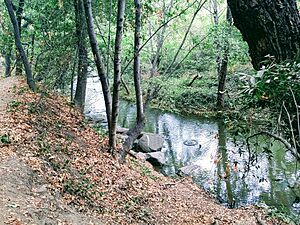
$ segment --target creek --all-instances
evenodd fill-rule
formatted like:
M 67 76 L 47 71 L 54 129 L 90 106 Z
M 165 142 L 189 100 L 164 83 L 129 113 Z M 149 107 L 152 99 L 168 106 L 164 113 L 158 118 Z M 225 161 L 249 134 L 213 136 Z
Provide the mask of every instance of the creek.
M 146 112 L 147 121 L 144 131 L 159 134 L 164 138 L 165 142 L 162 151 L 166 156 L 167 164 L 158 169 L 164 174 L 168 176 L 176 176 L 180 168 L 191 165 L 196 165 L 197 169 L 193 174 L 194 182 L 215 196 L 220 203 L 228 207 L 237 207 L 249 204 L 264 204 L 284 211 L 289 214 L 299 215 L 300 211 L 300 171 L 295 159 L 280 143 L 269 138 L 256 138 L 249 151 L 242 141 L 237 140 L 227 131 L 223 122 L 211 119 L 201 119 L 191 116 L 184 116 L 151 109 Z M 85 113 L 90 117 L 100 120 L 105 120 L 105 110 L 104 101 L 101 90 L 101 86 L 97 78 L 88 78 Z M 135 105 L 130 102 L 120 101 L 119 126 L 128 128 L 134 125 L 136 116 L 135 111 Z

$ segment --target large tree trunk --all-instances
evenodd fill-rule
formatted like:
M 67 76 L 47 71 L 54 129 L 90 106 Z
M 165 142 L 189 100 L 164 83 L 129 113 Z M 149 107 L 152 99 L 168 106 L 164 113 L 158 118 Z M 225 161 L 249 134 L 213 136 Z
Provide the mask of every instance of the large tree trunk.
M 29 86 L 31 90 L 36 91 L 36 86 L 33 78 L 32 73 L 27 56 L 22 46 L 22 44 L 20 38 L 19 28 L 18 23 L 16 17 L 14 13 L 12 2 L 9 0 L 4 0 L 13 26 L 14 31 L 14 35 L 16 47 L 18 51 L 23 62 L 23 63 L 25 70 L 27 79 L 27 83 Z
M 119 95 L 121 80 L 121 62 L 122 40 L 123 30 L 125 11 L 125 0 L 118 0 L 117 26 L 115 42 L 114 64 L 114 78 L 113 91 L 112 110 L 111 123 L 111 127 L 109 135 L 109 142 L 112 153 L 116 146 L 116 131 L 118 115 L 119 107 Z
M 103 93 L 105 102 L 107 120 L 108 122 L 108 129 L 110 132 L 111 126 L 111 96 L 108 83 L 106 74 L 105 73 L 104 65 L 102 59 L 102 57 L 99 51 L 96 36 L 94 29 L 93 18 L 91 4 L 91 0 L 84 0 L 84 5 L 85 13 L 87 24 L 88 33 L 93 54 L 95 63 L 97 68 L 98 75 L 100 79 Z
M 16 16 L 19 29 L 20 37 L 21 39 L 22 28 L 21 30 L 22 19 L 22 15 L 24 10 L 25 0 L 19 0 L 19 3 L 18 8 L 16 12 Z M 22 60 L 18 51 L 16 53 L 16 70 L 15 72 L 17 76 L 21 76 L 22 74 Z
M 88 57 L 86 47 L 86 24 L 84 18 L 84 13 L 83 4 L 82 0 L 74 0 L 75 13 L 76 21 L 76 32 L 77 40 L 78 58 L 77 79 L 76 91 L 75 92 L 74 103 L 81 108 L 82 112 L 83 111 L 85 103 L 86 89 L 87 80 L 88 66 Z
M 300 20 L 299 13 L 295 0 L 227 0 L 231 10 L 235 25 L 241 32 L 245 41 L 248 43 L 250 56 L 252 60 L 253 67 L 257 70 L 259 70 L 263 64 L 262 61 L 266 60 L 265 56 L 269 55 L 275 57 L 276 62 L 280 62 L 287 59 L 293 59 L 300 47 Z

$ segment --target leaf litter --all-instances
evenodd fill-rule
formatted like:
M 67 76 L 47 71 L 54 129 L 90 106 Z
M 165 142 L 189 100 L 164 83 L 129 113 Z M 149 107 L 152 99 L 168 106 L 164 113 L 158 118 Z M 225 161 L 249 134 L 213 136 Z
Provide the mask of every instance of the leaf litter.
M 0 157 L 0 172 L 4 161 L 9 157 L 15 157 L 32 171 L 31 179 L 33 184 L 43 181 L 41 185 L 33 185 L 30 195 L 20 195 L 20 202 L 30 202 L 30 208 L 42 208 L 47 211 L 64 210 L 72 209 L 74 213 L 84 215 L 88 218 L 97 218 L 77 223 L 65 218 L 50 218 L 57 224 L 242 224 L 270 224 L 287 224 L 267 216 L 263 209 L 252 206 L 243 207 L 236 209 L 229 209 L 217 204 L 213 198 L 203 190 L 195 185 L 190 178 L 173 179 L 164 176 L 154 170 L 150 164 L 141 162 L 133 158 L 128 157 L 126 164 L 119 164 L 117 160 L 108 153 L 108 142 L 107 137 L 99 136 L 95 131 L 85 120 L 82 114 L 73 106 L 68 103 L 67 99 L 54 93 L 38 94 L 30 92 L 23 81 L 16 87 L 12 105 L 8 103 L 5 113 L 1 113 L 0 137 L 4 135 L 9 135 L 9 143 L 0 143 L 1 150 Z M 31 213 L 23 211 L 20 203 L 11 201 L 10 205 L 13 210 L 18 210 L 13 216 L 7 212 L 5 220 L 9 224 L 34 224 L 25 216 Z M 47 197 L 61 200 L 47 202 Z M 39 195 L 48 192 L 43 198 Z M 23 216 L 17 217 L 21 210 Z M 22 173 L 18 174 L 21 180 Z

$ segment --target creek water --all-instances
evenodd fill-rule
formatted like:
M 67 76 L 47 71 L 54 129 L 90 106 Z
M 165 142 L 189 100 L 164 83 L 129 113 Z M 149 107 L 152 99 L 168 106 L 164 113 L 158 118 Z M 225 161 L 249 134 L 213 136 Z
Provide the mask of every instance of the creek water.
M 197 169 L 193 176 L 195 182 L 212 194 L 223 204 L 229 207 L 236 207 L 249 204 L 256 204 L 263 203 L 297 216 L 300 212 L 300 170 L 294 157 L 279 143 L 270 139 L 258 138 L 251 144 L 251 151 L 244 145 L 242 141 L 235 140 L 227 130 L 222 121 L 207 119 L 200 119 L 196 117 L 178 115 L 157 110 L 149 109 L 146 114 L 147 121 L 144 131 L 159 134 L 164 137 L 165 141 L 162 151 L 165 155 L 167 162 L 159 171 L 168 176 L 175 176 L 180 168 L 191 165 L 196 165 Z M 105 107 L 100 85 L 98 78 L 88 78 L 85 114 L 96 119 L 104 119 Z M 136 116 L 135 111 L 135 105 L 125 101 L 121 101 L 120 105 L 119 120 L 119 126 L 128 128 L 134 125 Z

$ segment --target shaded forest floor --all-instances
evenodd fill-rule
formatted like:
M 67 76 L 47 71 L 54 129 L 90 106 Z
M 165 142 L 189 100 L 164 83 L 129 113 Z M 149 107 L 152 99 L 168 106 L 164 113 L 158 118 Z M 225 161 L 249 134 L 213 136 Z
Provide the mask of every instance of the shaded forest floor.
M 264 211 L 253 206 L 236 209 L 228 209 L 218 204 L 204 191 L 193 184 L 190 178 L 176 179 L 166 178 L 152 169 L 151 165 L 128 158 L 127 163 L 122 165 L 107 153 L 107 137 L 101 137 L 86 123 L 83 116 L 63 98 L 52 93 L 36 94 L 27 90 L 25 82 L 14 78 L 0 79 L 0 209 L 0 224 L 12 224 L 16 225 L 31 224 L 186 224 L 285 224 L 265 215 Z

